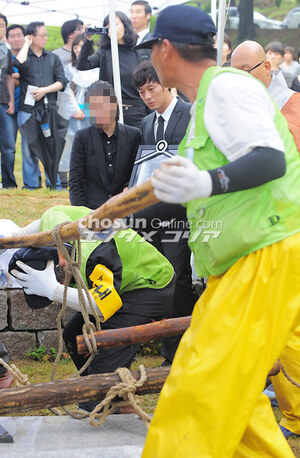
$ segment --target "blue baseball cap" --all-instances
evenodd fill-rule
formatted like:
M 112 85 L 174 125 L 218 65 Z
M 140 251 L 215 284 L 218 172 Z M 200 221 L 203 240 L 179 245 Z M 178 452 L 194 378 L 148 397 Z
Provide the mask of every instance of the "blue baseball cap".
M 166 39 L 175 42 L 190 44 L 195 44 L 212 45 L 213 43 L 211 38 L 206 35 L 210 33 L 214 35 L 217 33 L 215 25 L 211 17 L 205 12 L 199 8 L 186 5 L 172 5 L 162 10 L 158 16 L 153 32 L 147 41 L 141 42 L 135 49 L 151 48 L 154 43 Z

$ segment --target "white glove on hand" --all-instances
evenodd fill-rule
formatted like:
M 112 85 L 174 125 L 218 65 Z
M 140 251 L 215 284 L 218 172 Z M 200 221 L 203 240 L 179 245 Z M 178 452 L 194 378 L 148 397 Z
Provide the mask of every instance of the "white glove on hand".
M 54 268 L 54 260 L 49 260 L 45 269 L 41 271 L 40 270 L 36 270 L 21 261 L 17 261 L 16 263 L 25 273 L 16 270 L 12 270 L 11 274 L 15 277 L 18 283 L 23 287 L 26 294 L 32 294 L 47 298 L 53 301 L 55 290 L 59 284 L 56 278 Z
M 177 156 L 161 163 L 159 168 L 155 170 L 151 179 L 154 189 L 155 194 L 159 200 L 170 203 L 184 203 L 194 199 L 207 197 L 211 195 L 212 191 L 212 180 L 210 174 L 206 171 L 199 170 L 188 158 Z

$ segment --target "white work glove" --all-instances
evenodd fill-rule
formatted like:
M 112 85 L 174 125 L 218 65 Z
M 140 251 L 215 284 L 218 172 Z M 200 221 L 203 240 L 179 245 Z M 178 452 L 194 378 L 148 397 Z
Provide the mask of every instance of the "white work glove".
M 184 203 L 194 199 L 207 197 L 211 195 L 212 191 L 212 180 L 210 174 L 206 171 L 200 170 L 187 158 L 179 156 L 176 156 L 161 163 L 159 168 L 155 170 L 153 175 L 151 178 L 155 194 L 159 200 L 170 203 Z
M 25 273 L 19 271 L 14 269 L 10 272 L 16 279 L 19 284 L 23 287 L 26 294 L 30 294 L 37 295 L 42 297 L 46 297 L 53 301 L 54 295 L 56 289 L 59 284 L 56 278 L 54 268 L 54 260 L 49 260 L 45 269 L 41 271 L 40 270 L 36 270 L 21 261 L 17 261 L 16 263 Z

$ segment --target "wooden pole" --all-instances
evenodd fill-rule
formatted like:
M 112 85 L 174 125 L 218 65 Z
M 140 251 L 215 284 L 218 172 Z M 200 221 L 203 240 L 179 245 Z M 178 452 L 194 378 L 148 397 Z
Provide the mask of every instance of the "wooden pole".
M 191 316 L 178 318 L 166 319 L 156 322 L 143 325 L 122 328 L 98 331 L 94 333 L 98 350 L 134 344 L 137 343 L 146 342 L 152 339 L 158 339 L 164 337 L 169 337 L 182 334 L 190 325 Z M 79 335 L 76 337 L 77 343 L 78 354 L 85 354 L 89 352 L 83 335 Z
M 62 226 L 61 231 L 61 237 L 64 242 L 76 240 L 80 239 L 79 227 L 81 226 L 97 232 L 107 228 L 106 223 L 103 228 L 102 221 L 110 220 L 112 222 L 144 208 L 158 202 L 158 200 L 154 193 L 152 184 L 150 179 L 141 184 L 133 187 L 127 191 L 114 196 L 97 209 L 93 210 L 85 217 L 77 221 Z M 6 237 L 0 238 L 0 249 L 24 247 L 27 246 L 38 247 L 55 245 L 52 235 L 52 230 L 25 236 Z
M 105 374 L 93 375 L 81 377 L 76 377 L 66 380 L 62 380 L 41 384 L 29 385 L 22 387 L 6 389 L 0 390 L 0 415 L 9 414 L 34 410 L 68 405 L 77 402 L 96 400 L 101 401 L 112 386 L 120 382 L 119 376 L 115 373 L 107 373 Z M 167 366 L 162 368 L 146 369 L 147 379 L 143 386 L 137 389 L 136 394 L 141 395 L 152 393 L 156 393 L 161 390 L 170 369 Z M 138 380 L 141 376 L 139 371 L 130 372 L 134 378 Z

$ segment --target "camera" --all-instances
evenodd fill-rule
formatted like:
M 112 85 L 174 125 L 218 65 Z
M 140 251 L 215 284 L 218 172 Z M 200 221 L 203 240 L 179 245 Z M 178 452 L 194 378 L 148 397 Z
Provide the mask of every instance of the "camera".
M 107 35 L 108 33 L 109 28 L 107 27 L 87 27 L 86 30 L 86 34 L 90 35 L 94 34 L 98 34 Z

